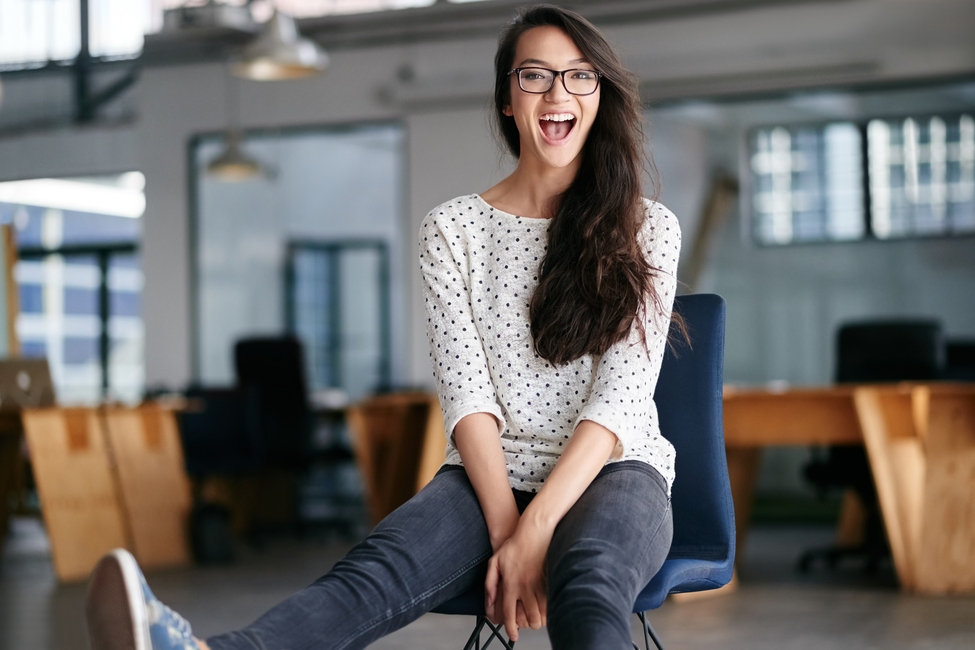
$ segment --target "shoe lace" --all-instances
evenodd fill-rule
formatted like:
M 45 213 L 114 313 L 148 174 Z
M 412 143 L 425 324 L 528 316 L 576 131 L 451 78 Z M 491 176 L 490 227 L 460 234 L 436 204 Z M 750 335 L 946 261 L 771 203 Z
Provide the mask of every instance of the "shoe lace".
M 185 618 L 165 604 L 160 602 L 160 605 L 173 626 L 182 634 L 187 637 L 193 638 L 191 626 Z M 197 647 L 194 638 L 194 648 Z

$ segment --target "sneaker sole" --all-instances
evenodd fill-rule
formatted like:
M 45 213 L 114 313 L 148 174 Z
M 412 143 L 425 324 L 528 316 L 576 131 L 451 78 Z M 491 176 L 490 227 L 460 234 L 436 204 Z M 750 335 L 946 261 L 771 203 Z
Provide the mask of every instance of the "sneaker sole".
M 104 557 L 95 568 L 89 582 L 86 603 L 86 614 L 91 650 L 152 650 L 149 634 L 148 620 L 137 563 L 133 556 L 123 549 L 116 549 Z

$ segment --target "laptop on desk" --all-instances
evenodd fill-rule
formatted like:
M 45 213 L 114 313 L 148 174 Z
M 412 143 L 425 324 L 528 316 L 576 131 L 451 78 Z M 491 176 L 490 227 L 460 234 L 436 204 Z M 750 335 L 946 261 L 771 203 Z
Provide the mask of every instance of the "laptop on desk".
M 46 359 L 9 358 L 0 360 L 0 413 L 18 412 L 25 408 L 35 408 L 55 406 L 55 395 L 48 364 Z

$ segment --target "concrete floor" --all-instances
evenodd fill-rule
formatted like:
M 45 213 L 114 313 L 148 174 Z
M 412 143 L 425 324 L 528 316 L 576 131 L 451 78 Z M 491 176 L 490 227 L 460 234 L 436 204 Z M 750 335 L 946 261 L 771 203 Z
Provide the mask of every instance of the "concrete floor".
M 975 598 L 921 598 L 899 594 L 890 571 L 868 579 L 852 568 L 831 574 L 821 569 L 809 576 L 798 575 L 792 567 L 801 549 L 830 543 L 831 530 L 812 526 L 766 526 L 753 529 L 746 551 L 737 592 L 691 603 L 668 603 L 650 615 L 668 650 L 699 648 L 800 650 L 865 649 L 881 648 L 958 650 L 975 648 Z M 333 541 L 285 539 L 270 540 L 262 550 L 243 549 L 240 563 L 230 567 L 198 567 L 152 573 L 148 579 L 157 596 L 189 619 L 198 635 L 205 636 L 244 625 L 284 597 L 316 578 L 347 550 L 348 544 Z M 0 562 L 0 650 L 80 650 L 87 647 L 82 610 L 84 585 L 58 585 L 54 579 L 45 539 L 34 521 L 18 521 Z M 460 650 L 472 627 L 471 618 L 428 615 L 371 647 L 380 650 L 413 649 Z M 545 631 L 523 631 L 518 648 L 537 650 L 549 647 Z M 634 638 L 641 638 L 637 625 Z

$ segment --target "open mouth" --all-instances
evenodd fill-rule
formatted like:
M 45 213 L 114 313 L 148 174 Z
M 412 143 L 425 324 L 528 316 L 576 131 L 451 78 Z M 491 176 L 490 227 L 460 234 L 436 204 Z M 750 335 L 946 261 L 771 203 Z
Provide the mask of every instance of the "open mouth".
M 559 113 L 555 114 L 543 114 L 539 120 L 540 129 L 544 139 L 550 144 L 560 144 L 566 140 L 574 127 L 576 120 L 574 115 L 567 113 Z

